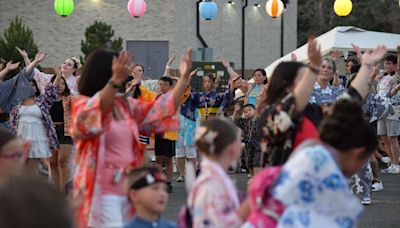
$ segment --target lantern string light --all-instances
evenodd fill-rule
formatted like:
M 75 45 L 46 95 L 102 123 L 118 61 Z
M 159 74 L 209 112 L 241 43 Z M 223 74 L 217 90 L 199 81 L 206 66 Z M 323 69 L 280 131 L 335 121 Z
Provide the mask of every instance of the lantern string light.
M 132 16 L 136 18 L 138 18 L 144 16 L 147 6 L 145 1 L 143 0 L 129 0 L 127 7 L 130 14 Z
M 55 11 L 58 15 L 62 17 L 66 17 L 72 14 L 72 13 L 74 9 L 74 4 L 73 0 L 55 0 L 54 3 L 54 7 Z
M 266 11 L 268 15 L 274 18 L 279 17 L 282 13 L 284 9 L 284 5 L 282 1 L 280 0 L 268 0 L 266 4 Z
M 334 11 L 337 15 L 342 17 L 347 16 L 351 13 L 352 9 L 352 1 L 350 0 L 335 0 L 334 5 Z
M 215 18 L 217 14 L 218 8 L 217 4 L 213 1 L 209 0 L 203 0 L 199 5 L 199 10 L 200 16 L 206 20 L 211 20 Z

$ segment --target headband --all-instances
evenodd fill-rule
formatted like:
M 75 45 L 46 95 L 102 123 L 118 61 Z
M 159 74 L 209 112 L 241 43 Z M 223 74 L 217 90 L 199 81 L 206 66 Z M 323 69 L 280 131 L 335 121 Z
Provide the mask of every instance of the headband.
M 161 182 L 166 182 L 165 176 L 160 172 L 154 172 L 156 173 L 151 172 L 149 173 L 146 174 L 146 175 L 139 179 L 130 186 L 130 189 L 134 189 L 137 190 L 148 186 L 154 184 Z

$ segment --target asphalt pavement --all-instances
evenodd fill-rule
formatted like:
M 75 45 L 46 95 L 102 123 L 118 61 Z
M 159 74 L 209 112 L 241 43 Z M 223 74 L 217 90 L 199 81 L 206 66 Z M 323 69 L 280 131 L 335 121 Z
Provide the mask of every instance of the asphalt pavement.
M 372 192 L 372 204 L 365 207 L 364 214 L 359 225 L 360 228 L 393 228 L 400 227 L 400 174 L 382 174 L 381 177 L 383 181 L 384 190 L 380 192 Z M 166 211 L 164 212 L 163 217 L 171 221 L 176 221 L 177 216 L 181 207 L 185 203 L 187 196 L 184 183 L 173 182 L 173 193 L 169 194 L 169 200 Z M 236 173 L 231 175 L 234 180 L 241 191 L 246 191 L 247 173 Z M 176 180 L 176 175 L 173 176 Z

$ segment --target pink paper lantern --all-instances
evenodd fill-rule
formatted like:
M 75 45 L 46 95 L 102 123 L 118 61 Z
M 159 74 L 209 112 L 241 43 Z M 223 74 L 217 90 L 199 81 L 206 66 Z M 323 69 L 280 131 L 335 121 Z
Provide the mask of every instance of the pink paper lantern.
M 146 10 L 146 4 L 144 0 L 129 0 L 127 7 L 130 14 L 132 16 L 136 18 L 140 17 L 144 15 Z

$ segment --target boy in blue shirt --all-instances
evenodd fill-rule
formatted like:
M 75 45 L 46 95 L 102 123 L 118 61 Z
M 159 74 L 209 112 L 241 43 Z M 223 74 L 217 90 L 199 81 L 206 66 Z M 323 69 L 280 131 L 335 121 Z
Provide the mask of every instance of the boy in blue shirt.
M 128 197 L 135 210 L 135 215 L 132 221 L 127 224 L 125 228 L 141 227 L 146 228 L 175 228 L 176 225 L 160 218 L 160 214 L 164 211 L 167 203 L 168 197 L 166 181 L 166 178 L 158 167 L 143 167 L 138 169 L 131 171 L 127 179 L 129 189 L 128 190 Z

